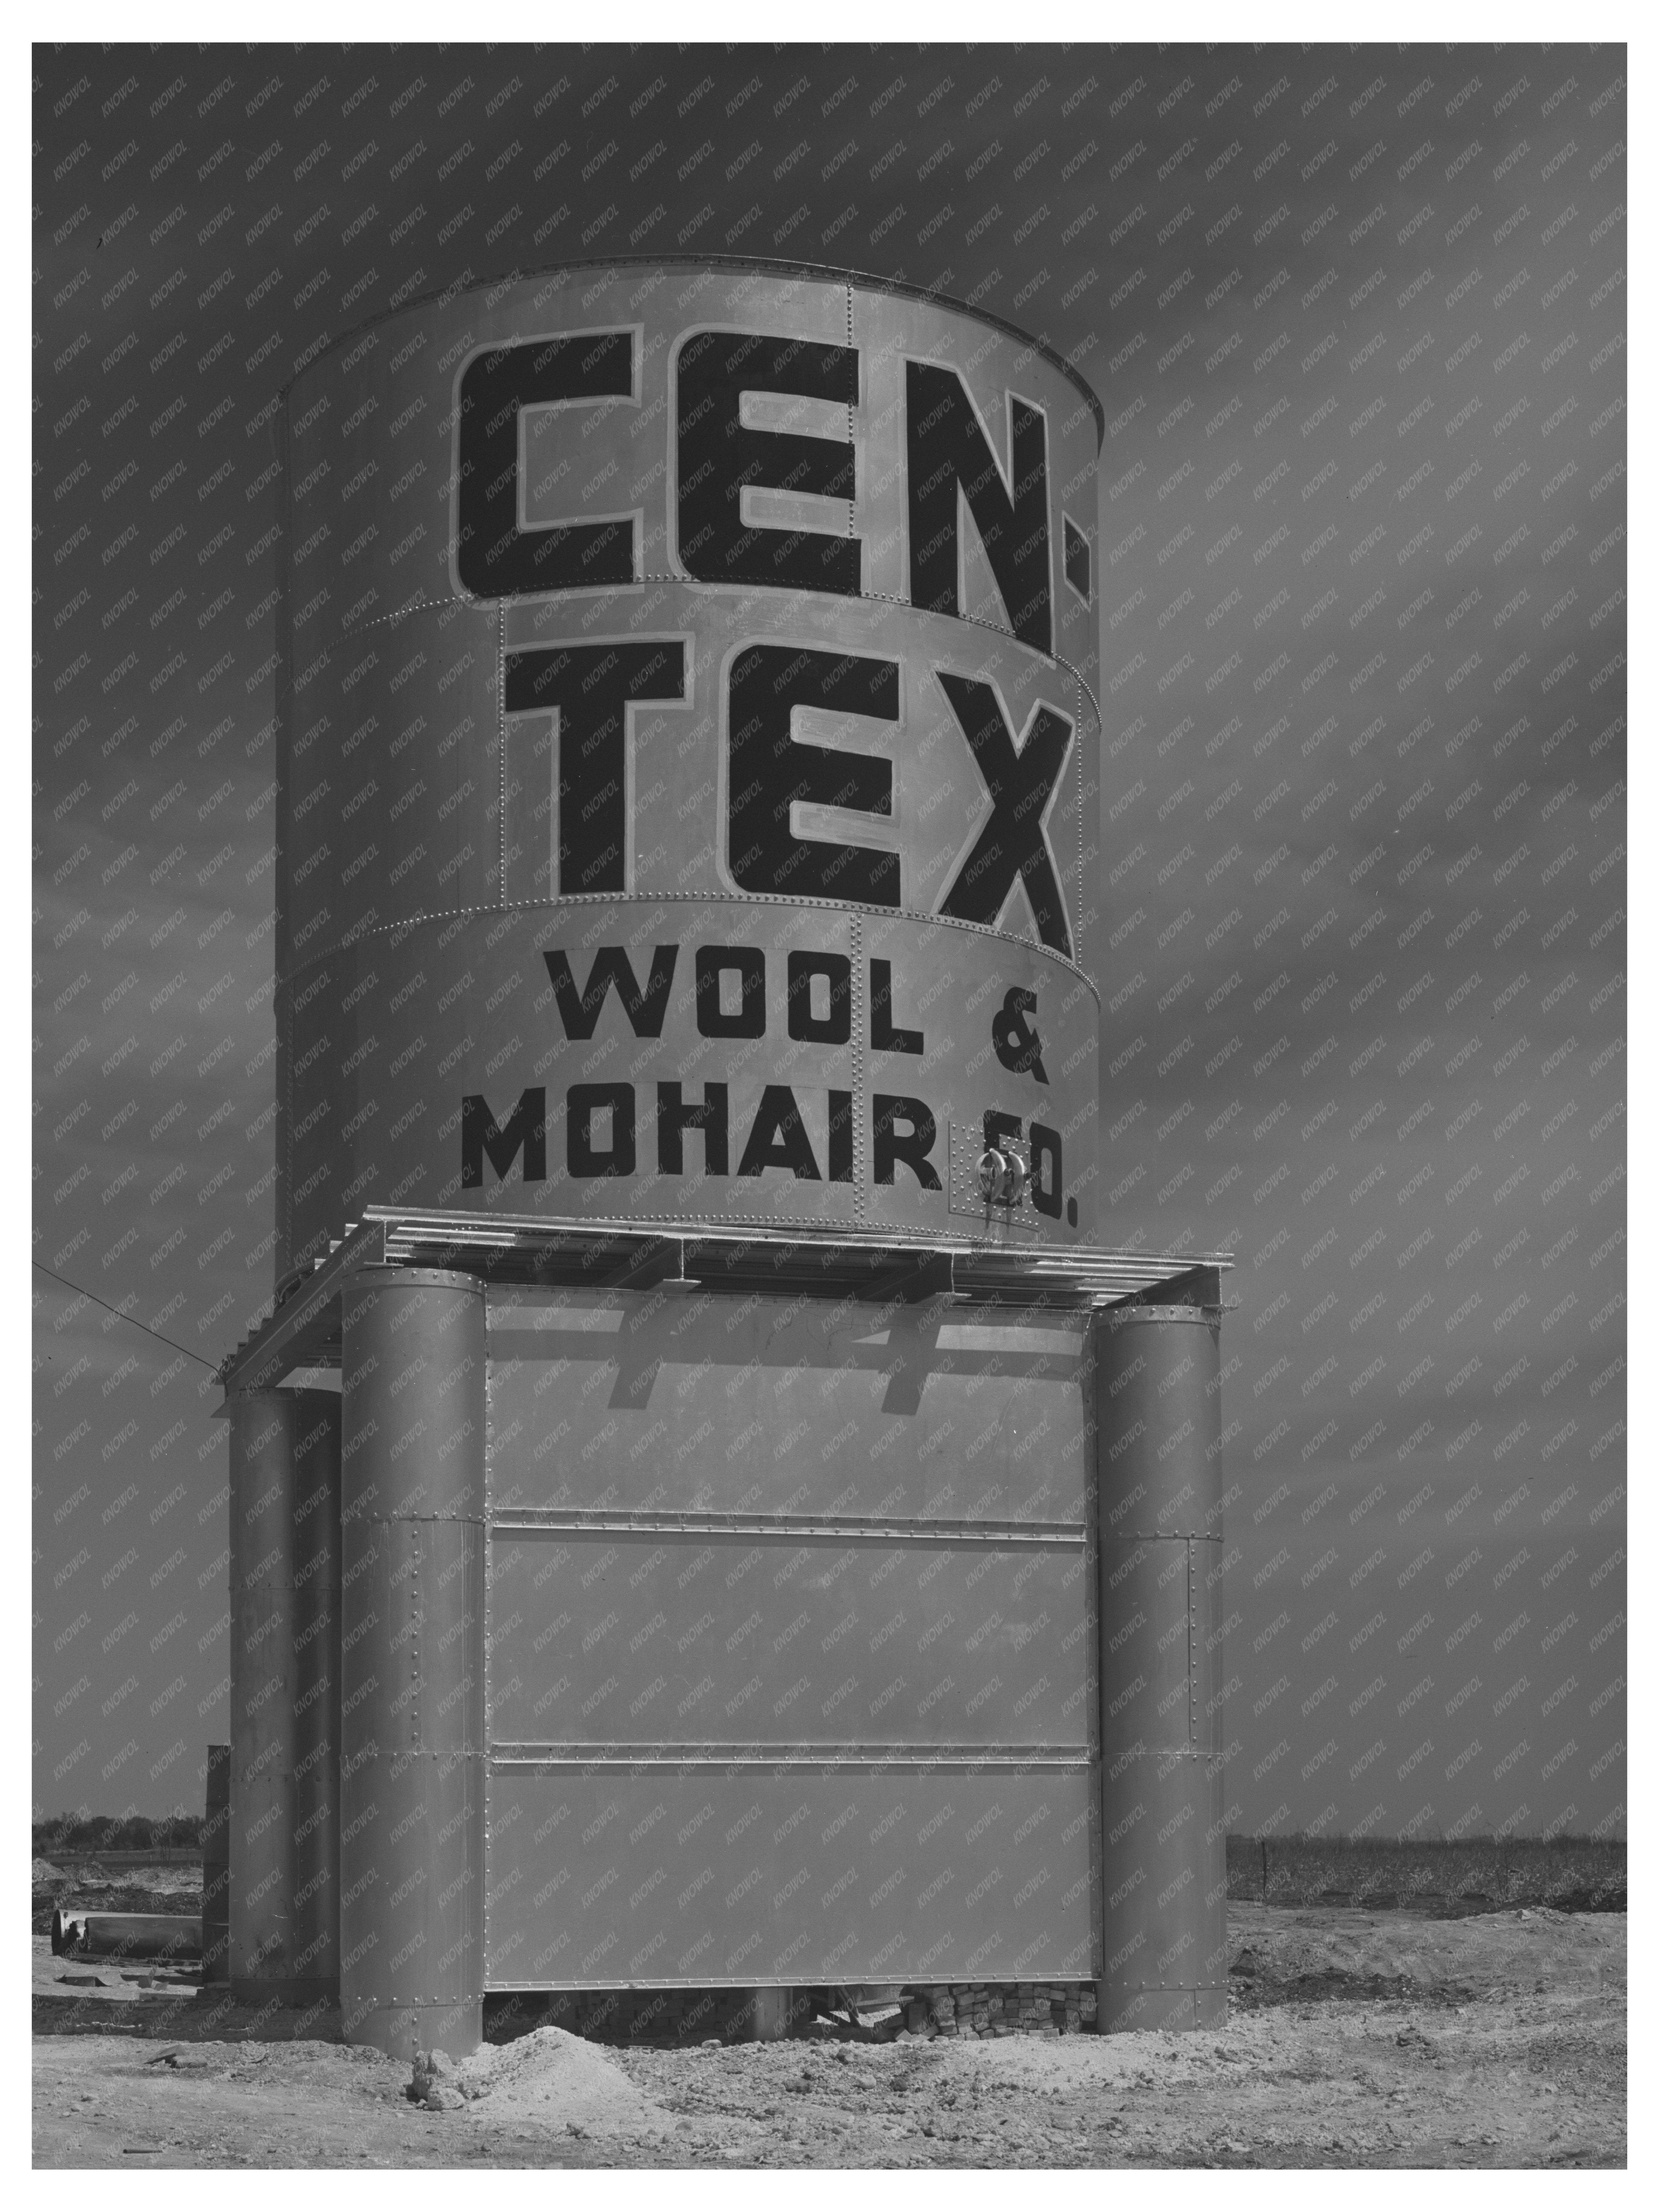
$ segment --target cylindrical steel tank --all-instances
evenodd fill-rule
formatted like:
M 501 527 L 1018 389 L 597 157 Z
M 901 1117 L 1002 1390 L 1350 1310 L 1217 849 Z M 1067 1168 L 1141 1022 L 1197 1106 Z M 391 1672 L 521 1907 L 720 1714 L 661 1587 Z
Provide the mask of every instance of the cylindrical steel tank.
M 1101 2029 L 1223 2026 L 1226 2002 L 1224 1819 L 1219 1684 L 1222 1521 L 1218 1309 L 1139 1304 L 1108 1310 L 1097 1323 L 1097 1441 L 1099 1481 L 1101 1683 L 1105 1974 L 1099 1989 Z
M 252 2000 L 273 1994 L 295 2002 L 332 1996 L 337 1984 L 337 1709 L 340 1656 L 340 1396 L 334 1392 L 299 1389 L 234 1395 L 228 1401 L 231 1425 L 230 1537 L 231 1562 L 230 1972 L 234 1989 Z
M 568 267 L 414 303 L 317 357 L 288 393 L 286 566 L 278 684 L 276 950 L 279 1279 L 374 1202 L 477 1211 L 1005 1234 L 1040 1246 L 1086 1243 L 1097 1225 L 1097 927 L 1091 898 L 1099 769 L 1094 587 L 1099 403 L 1054 355 L 986 315 L 875 280 L 771 266 L 690 261 Z M 989 1146 L 1018 1150 L 1030 1181 L 988 1206 L 978 1164 Z
M 482 2039 L 484 1895 L 484 1292 L 479 1281 L 436 1271 L 397 1270 L 368 1279 L 346 1294 L 343 1316 L 343 1580 L 346 1615 L 341 1709 L 340 1988 L 343 2027 L 349 2038 L 410 2058 L 417 2050 L 471 2051 Z
M 1100 1232 L 1097 467 L 1104 417 L 1088 387 L 1042 344 L 976 311 L 892 283 L 811 268 L 692 259 L 570 266 L 410 304 L 313 360 L 289 391 L 277 696 L 276 981 L 279 1291 L 371 1206 L 474 1216 L 456 1250 L 477 1250 L 486 1213 L 992 1243 L 1052 1255 Z M 370 1265 L 344 1280 L 338 1971 L 345 2033 L 398 2053 L 477 2042 L 489 1939 L 523 1972 L 573 1936 L 526 1875 L 577 1845 L 523 1812 L 559 1790 L 586 1719 L 556 1679 L 514 1735 L 514 1669 L 496 1687 L 497 1773 L 486 1728 L 486 1419 L 522 1362 L 503 1329 L 487 1394 L 484 1289 L 477 1277 Z M 1097 1337 L 1101 1680 L 1079 1623 L 1066 1744 L 1069 1911 L 1079 1962 L 1104 1915 L 1103 2025 L 1199 2025 L 1224 2002 L 1218 1707 L 1219 1456 L 1214 1310 L 1145 1306 L 1109 1316 Z M 571 1424 L 538 1395 L 489 1437 L 497 1521 L 525 1449 L 538 1467 Z M 1037 1723 L 1017 1698 L 972 1709 L 989 1743 L 1018 1748 Z M 538 1581 L 499 1633 L 562 1634 L 588 1590 L 557 1620 Z M 842 1444 L 822 1395 L 787 1449 L 823 1467 Z M 258 1399 L 239 1410 L 252 1482 L 262 1466 Z M 1103 1899 L 1082 1841 L 1097 1806 L 1105 1823 Z M 1014 1902 L 1045 1916 L 1046 1860 Z M 1090 1572 L 1083 1521 L 1055 1539 Z M 639 1896 L 673 1897 L 665 1864 L 644 1875 Z M 728 1976 L 762 1938 L 749 1929 L 725 1956 Z M 1102 1780 L 1086 1720 L 1100 1689 Z M 1017 1518 L 1052 1474 L 1031 1463 Z M 251 1683 L 263 1615 L 241 1638 Z M 590 1848 L 610 1818 L 568 1832 Z

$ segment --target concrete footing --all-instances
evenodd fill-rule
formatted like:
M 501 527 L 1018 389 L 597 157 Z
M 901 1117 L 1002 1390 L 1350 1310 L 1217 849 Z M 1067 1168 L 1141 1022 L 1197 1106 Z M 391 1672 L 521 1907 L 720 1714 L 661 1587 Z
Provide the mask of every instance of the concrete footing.
M 792 1991 L 787 1986 L 775 1985 L 754 1989 L 750 1996 L 752 2024 L 750 2039 L 759 2042 L 787 2039 L 792 2030 Z

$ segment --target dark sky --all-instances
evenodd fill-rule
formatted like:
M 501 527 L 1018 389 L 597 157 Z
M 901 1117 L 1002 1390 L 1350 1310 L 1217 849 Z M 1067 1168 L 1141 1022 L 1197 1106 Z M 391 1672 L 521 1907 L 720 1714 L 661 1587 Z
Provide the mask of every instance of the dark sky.
M 1229 1807 L 1235 1826 L 1397 1832 L 1624 1828 L 1626 59 L 1623 48 L 36 49 L 33 60 L 33 1794 L 38 1811 L 200 1804 L 205 1743 L 228 1731 L 223 1428 L 209 1369 L 265 1309 L 272 1246 L 272 594 L 277 394 L 328 340 L 404 300 L 464 282 L 597 255 L 783 255 L 902 277 L 981 305 L 1045 338 L 1101 393 L 1101 910 L 1109 1242 L 1233 1251 L 1226 1359 Z

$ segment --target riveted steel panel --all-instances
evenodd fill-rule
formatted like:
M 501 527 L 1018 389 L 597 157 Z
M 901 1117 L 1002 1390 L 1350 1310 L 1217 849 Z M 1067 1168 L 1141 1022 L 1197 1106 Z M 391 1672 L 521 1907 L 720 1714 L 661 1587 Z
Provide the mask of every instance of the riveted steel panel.
M 350 1413 L 342 1449 L 346 1468 L 342 1497 L 342 1522 L 362 1526 L 399 1520 L 481 1520 L 483 1505 L 478 1412 L 483 1393 L 485 1335 L 483 1292 L 465 1279 L 433 1274 L 362 1280 L 345 1293 L 343 1387 Z
M 1094 548 L 1098 402 L 1038 343 L 963 307 L 821 271 L 794 274 L 730 263 L 590 265 L 550 271 L 410 305 L 321 356 L 295 380 L 289 412 L 289 481 L 299 544 L 309 548 L 296 573 L 296 614 L 313 601 L 311 622 L 296 623 L 295 659 L 303 665 L 308 630 L 359 628 L 412 605 L 461 596 L 450 514 L 433 514 L 434 496 L 456 486 L 459 406 L 468 368 L 492 348 L 612 331 L 629 333 L 625 386 L 610 395 L 525 409 L 519 428 L 520 518 L 530 528 L 604 516 L 628 519 L 632 571 L 640 580 L 687 573 L 677 508 L 678 387 L 684 339 L 700 330 L 771 335 L 854 350 L 856 377 L 842 405 L 775 393 L 748 400 L 744 426 L 851 441 L 851 497 L 806 496 L 757 486 L 746 494 L 754 522 L 859 539 L 860 592 L 910 599 L 908 361 L 948 368 L 960 380 L 1006 490 L 1012 480 L 1010 398 L 1019 398 L 1042 416 L 1048 495 L 1048 584 L 1056 647 L 1093 683 L 1098 612 L 1061 580 L 1066 516 Z M 963 616 L 1009 627 L 1010 611 L 989 573 L 975 529 L 960 544 Z
M 406 1749 L 379 1758 L 366 1778 L 370 1786 L 346 1801 L 356 1809 L 343 1826 L 340 1858 L 343 1991 L 380 2009 L 464 2001 L 471 1995 L 475 2004 L 483 1919 L 483 1871 L 477 1844 L 481 1759 L 461 1753 L 444 1754 Z
M 1125 1539 L 1147 1534 L 1220 1538 L 1222 1520 L 1218 1311 L 1196 1307 L 1127 1306 L 1103 1315 L 1102 1388 L 1099 1395 L 1102 1519 L 1104 1530 Z
M 1142 1539 L 1129 1542 L 1108 1540 L 1103 1550 L 1103 1602 L 1109 1609 L 1103 1632 L 1106 1657 L 1115 1688 L 1103 1725 L 1103 1741 L 1114 1751 L 1134 1742 L 1185 1750 L 1192 1741 L 1193 1619 L 1190 1604 L 1190 1547 L 1182 1540 Z
M 1195 1748 L 1216 1758 L 1221 1754 L 1224 1741 L 1223 1545 L 1218 1538 L 1194 1541 L 1190 1547 L 1192 1743 Z
M 394 624 L 379 623 L 357 638 L 325 643 L 299 706 L 278 829 L 289 894 L 283 903 L 277 972 L 315 983 L 301 969 L 343 944 L 420 915 L 498 904 L 502 854 L 499 624 L 495 611 L 459 605 L 411 609 Z M 408 981 L 413 969 L 394 963 L 386 994 Z
M 1224 1770 L 1221 1760 L 1182 1753 L 1149 1752 L 1123 1753 L 1107 1763 L 1108 1812 L 1103 1845 L 1104 1986 L 1110 1992 L 1108 2014 L 1130 2008 L 1140 1991 L 1225 1988 L 1226 1964 Z M 1108 2026 L 1141 2025 L 1133 2017 L 1108 2019 Z
M 1077 385 L 1057 374 L 1029 340 L 957 312 L 939 314 L 928 301 L 854 287 L 854 334 L 872 362 L 862 483 L 870 487 L 858 516 L 872 543 L 871 589 L 908 599 L 910 580 L 908 410 L 897 404 L 904 364 L 913 360 L 948 368 L 962 380 L 1002 480 L 1012 480 L 1012 416 L 1020 400 L 1041 414 L 1048 465 L 1048 538 L 1054 650 L 1080 672 L 1091 691 L 1097 690 L 1098 608 L 1061 580 L 1066 517 L 1093 548 L 1097 538 L 1096 462 L 1100 437 L 1091 405 Z M 977 531 L 969 529 L 959 538 L 959 603 L 969 617 L 1003 627 L 1010 612 L 987 563 Z
M 1084 1536 L 1050 1544 L 931 1543 L 924 1531 L 892 1542 L 777 1534 L 760 1541 L 644 1528 L 634 1534 L 551 1530 L 528 1539 L 496 1524 L 492 1549 L 491 1741 L 597 1743 L 649 1739 L 865 1741 L 877 1745 L 982 1741 L 988 1717 L 1010 1714 L 1020 1743 L 1087 1746 L 1087 1705 L 1075 1656 L 1090 1632 Z
M 447 1755 L 480 1751 L 483 1741 L 483 1687 L 469 1644 L 484 1603 L 484 1528 L 478 1520 L 348 1521 L 343 1528 L 343 1581 L 352 1597 L 342 1676 L 345 1756 L 371 1746 L 386 1754 L 404 1751 Z
M 1093 1051 L 1055 1056 L 1048 1083 L 1000 1066 L 989 1043 L 994 1018 L 1017 993 L 1039 1036 L 1093 1035 L 1093 993 L 1070 968 L 1042 950 L 953 924 L 866 921 L 836 910 L 691 899 L 622 901 L 416 921 L 329 952 L 284 992 L 279 1015 L 301 1081 L 287 1155 L 298 1221 L 379 1203 L 500 1205 L 520 1214 L 926 1229 L 956 1236 L 947 1188 L 952 1125 L 982 1128 L 991 1111 L 1047 1147 L 1045 1212 L 1028 1209 L 1030 1242 L 1079 1245 L 1095 1221 Z M 564 1036 L 547 962 L 567 960 L 571 990 L 587 988 L 597 946 L 623 947 L 641 982 L 659 960 L 666 980 L 655 1024 L 646 1034 L 611 991 L 579 1044 Z M 809 1033 L 788 1038 L 792 985 L 831 969 L 851 1007 L 837 1042 Z M 872 977 L 875 970 L 906 1050 L 872 1050 Z M 705 1036 L 712 998 L 738 1000 L 747 987 L 752 1012 L 724 1015 L 747 1034 Z M 483 1102 L 504 1176 L 469 1123 L 468 1097 Z
M 923 1972 L 1082 1976 L 1095 1954 L 1099 1781 L 1095 1688 L 1097 1570 L 1088 1480 L 1088 1317 L 960 1307 L 499 1288 L 489 1293 L 489 1984 L 894 1978 Z
M 290 566 L 283 612 L 276 803 L 279 1273 L 319 1250 L 370 1202 L 617 1216 L 948 1229 L 949 1130 L 1002 1116 L 1049 1163 L 1030 1231 L 1039 1244 L 1086 1243 L 1097 1223 L 1097 923 L 1084 884 L 1101 777 L 1094 607 L 1065 548 L 1091 544 L 1098 403 L 1047 349 L 965 308 L 832 274 L 697 264 L 567 269 L 416 304 L 319 357 L 295 381 L 285 419 Z M 758 1030 L 692 998 L 694 956 L 725 945 L 765 951 L 772 964 Z M 728 1165 L 705 1156 L 708 1124 L 655 1143 L 659 1085 L 690 1109 L 726 1085 Z M 653 956 L 673 944 L 680 962 L 667 1012 L 643 994 Z
M 733 1773 L 711 1767 L 538 1773 L 497 1769 L 491 1774 L 488 1984 L 489 1988 L 929 1980 L 1082 1978 L 1092 1972 L 1091 1783 L 1087 1768 L 988 1773 L 915 1768 L 819 1773 L 807 1768 Z
M 492 1287 L 489 1299 L 489 1474 L 492 1509 L 641 1510 L 1084 1524 L 1090 1477 L 1085 1386 L 1090 1357 L 1087 1316 L 1031 1310 L 1005 1314 L 936 1300 L 911 1304 L 668 1292 L 601 1295 Z
M 891 903 L 905 913 L 933 913 L 994 808 L 946 678 L 990 688 L 1016 743 L 1042 709 L 1060 719 L 1056 773 L 1040 808 L 1045 839 L 1063 902 L 1062 952 L 1079 956 L 1083 763 L 1097 748 L 1098 717 L 1077 678 L 1008 636 L 899 605 L 723 593 L 673 580 L 653 592 L 647 622 L 633 596 L 610 593 L 577 612 L 562 599 L 484 611 L 465 604 L 418 607 L 323 655 L 310 689 L 317 738 L 299 744 L 284 791 L 283 849 L 294 906 L 284 972 L 360 936 L 428 915 L 498 904 L 501 882 L 514 905 L 580 893 L 560 872 L 560 707 L 502 706 L 501 658 L 568 647 L 626 647 L 645 635 L 679 654 L 675 697 L 629 706 L 623 746 L 628 790 L 625 889 L 635 895 L 746 895 L 726 829 L 734 658 L 756 647 L 891 661 L 896 681 L 879 715 L 797 705 L 791 732 L 797 744 L 882 761 L 892 787 L 881 813 L 859 821 L 857 837 L 901 856 Z M 1042 942 L 1018 877 L 1007 884 L 994 925 L 1001 934 Z M 839 810 L 798 798 L 791 818 L 799 838 L 829 837 L 854 825 L 826 819 Z M 401 701 L 386 725 L 386 702 L 367 703 L 388 684 Z
M 797 653 L 854 656 L 894 664 L 895 681 L 878 714 L 796 704 L 790 731 L 795 744 L 883 762 L 891 783 L 880 815 L 796 798 L 789 818 L 798 839 L 846 837 L 899 855 L 892 904 L 907 914 L 935 912 L 994 807 L 947 681 L 956 678 L 992 690 L 1016 744 L 1042 709 L 1066 725 L 1056 741 L 1059 770 L 1039 810 L 1066 915 L 1062 951 L 1079 957 L 1084 762 L 1097 753 L 1098 714 L 1076 673 L 997 630 L 899 605 L 764 592 L 737 593 L 666 579 L 641 600 L 629 591 L 510 604 L 501 613 L 505 654 L 661 640 L 679 650 L 682 673 L 670 702 L 643 700 L 627 709 L 626 889 L 635 893 L 749 896 L 728 831 L 735 661 L 757 647 L 782 655 L 778 673 Z M 510 696 L 506 706 L 507 890 L 510 901 L 568 896 L 580 888 L 559 871 L 559 708 L 516 708 Z M 483 732 L 489 657 L 471 628 L 485 618 L 464 608 L 401 618 L 376 648 L 404 659 L 424 647 L 428 665 L 467 664 L 437 742 L 469 711 Z M 993 924 L 1001 934 L 1043 943 L 1018 878 L 1008 884 Z M 447 623 L 441 653 L 424 635 L 438 623 Z M 461 779 L 452 767 L 441 778 L 452 797 Z M 476 776 L 471 747 L 450 745 Z M 423 910 L 404 898 L 386 917 Z

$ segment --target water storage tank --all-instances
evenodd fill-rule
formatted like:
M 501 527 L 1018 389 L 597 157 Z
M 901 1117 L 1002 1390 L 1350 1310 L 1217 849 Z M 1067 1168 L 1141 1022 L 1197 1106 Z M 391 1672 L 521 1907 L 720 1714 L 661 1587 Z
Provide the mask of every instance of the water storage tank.
M 871 280 L 726 262 L 571 267 L 411 304 L 318 356 L 289 390 L 279 739 L 276 917 L 279 1282 L 373 1205 L 538 1215 L 998 1235 L 1043 1248 L 1088 1243 L 1097 1229 L 1097 927 L 1089 902 L 1099 759 L 1093 583 L 1099 402 L 1045 348 L 981 314 Z
M 230 1947 L 235 1979 L 292 1993 L 307 1976 L 337 1988 L 343 2032 L 393 2051 L 477 2044 L 485 1991 L 741 1987 L 768 2021 L 796 1983 L 1096 1981 L 1103 2027 L 1197 2026 L 1224 2016 L 1218 1271 L 1192 1256 L 1099 1247 L 1095 491 L 1098 402 L 1041 345 L 966 307 L 827 271 L 689 261 L 568 268 L 409 306 L 311 362 L 289 394 L 277 808 L 277 1310 L 221 1370 L 234 1429 L 232 1522 L 246 1525 L 233 1670 Z

